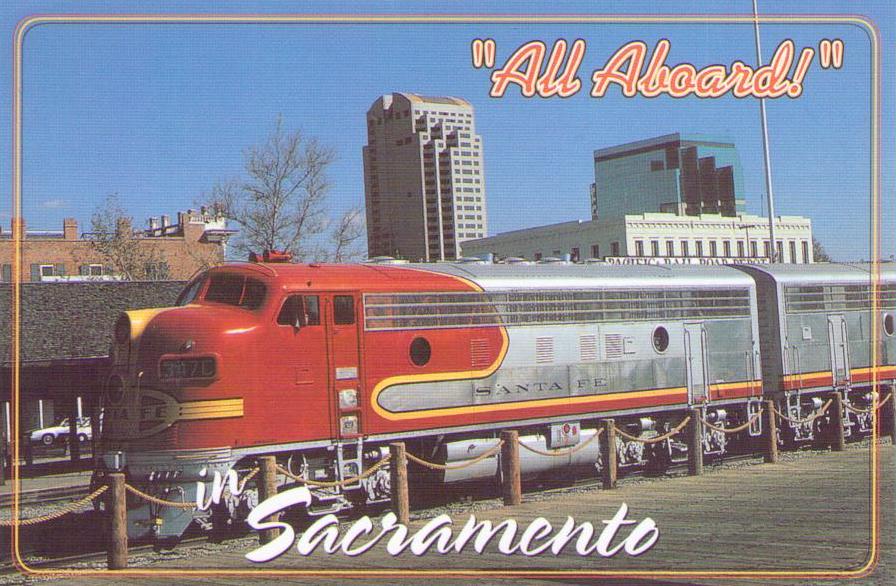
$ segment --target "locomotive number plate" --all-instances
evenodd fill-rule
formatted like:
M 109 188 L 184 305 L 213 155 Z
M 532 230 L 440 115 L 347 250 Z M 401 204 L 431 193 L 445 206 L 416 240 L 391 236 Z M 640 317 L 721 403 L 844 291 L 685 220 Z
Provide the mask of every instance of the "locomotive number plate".
M 160 364 L 160 375 L 163 380 L 174 379 L 191 379 L 214 378 L 216 371 L 215 359 L 211 357 L 198 357 L 194 358 L 175 359 L 163 360 Z
M 550 443 L 549 448 L 553 449 L 573 446 L 578 444 L 580 440 L 580 422 L 567 422 L 550 425 Z

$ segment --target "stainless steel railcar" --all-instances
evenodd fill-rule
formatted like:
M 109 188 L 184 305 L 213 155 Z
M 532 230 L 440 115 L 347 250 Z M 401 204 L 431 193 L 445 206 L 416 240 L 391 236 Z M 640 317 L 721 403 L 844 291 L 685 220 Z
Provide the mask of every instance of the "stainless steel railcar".
M 870 266 L 866 264 L 832 264 L 796 265 L 777 264 L 738 267 L 756 279 L 759 329 L 764 393 L 779 402 L 781 410 L 795 420 L 805 419 L 820 407 L 825 394 L 836 391 L 842 394 L 845 405 L 854 405 L 860 410 L 867 410 L 872 401 L 871 392 L 883 386 L 890 386 L 896 378 L 896 338 L 894 334 L 894 315 L 896 311 L 896 268 L 891 264 L 881 264 L 878 315 L 872 313 L 872 292 Z M 814 439 L 821 421 L 803 424 L 784 421 L 785 440 L 800 441 Z M 846 434 L 870 431 L 872 416 L 843 409 Z M 872 341 L 876 341 L 878 353 L 876 362 L 871 357 Z

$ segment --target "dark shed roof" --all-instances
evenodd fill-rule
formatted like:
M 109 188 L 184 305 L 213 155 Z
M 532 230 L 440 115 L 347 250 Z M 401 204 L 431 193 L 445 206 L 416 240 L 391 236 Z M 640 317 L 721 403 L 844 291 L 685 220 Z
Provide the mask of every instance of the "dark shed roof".
M 185 282 L 179 281 L 135 282 L 93 282 L 22 283 L 21 288 L 21 363 L 68 360 L 107 356 L 110 345 L 113 326 L 120 312 L 127 310 L 173 305 Z M 0 308 L 7 308 L 0 312 L 0 364 L 11 363 L 11 304 L 12 286 L 4 283 L 0 288 Z

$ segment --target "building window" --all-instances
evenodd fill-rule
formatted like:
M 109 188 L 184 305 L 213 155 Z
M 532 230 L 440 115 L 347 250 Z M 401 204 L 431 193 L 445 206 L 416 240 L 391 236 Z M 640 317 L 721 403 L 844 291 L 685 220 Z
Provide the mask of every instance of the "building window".
M 695 243 L 696 251 L 696 256 L 698 257 L 702 257 L 704 256 L 704 252 L 703 241 L 698 239 Z
M 764 257 L 769 258 L 771 254 L 771 250 L 770 241 L 766 240 L 765 240 L 763 244 L 764 244 Z
M 594 258 L 599 258 L 599 245 L 594 243 L 591 247 L 591 257 Z
M 642 240 L 636 240 L 635 243 L 635 250 L 636 256 L 641 257 L 645 256 L 644 255 L 644 244 Z
M 737 255 L 740 259 L 745 257 L 745 249 L 744 242 L 742 241 L 737 241 Z
M 789 241 L 789 245 L 790 259 L 791 263 L 798 263 L 796 245 L 796 241 Z
M 669 257 L 673 257 L 675 256 L 674 251 L 674 243 L 672 240 L 668 240 L 667 242 L 666 240 L 666 256 Z
M 82 276 L 103 276 L 103 266 L 100 264 L 88 264 L 86 265 L 81 265 L 79 268 L 79 274 Z
M 715 240 L 711 240 L 709 243 L 710 256 L 713 257 L 718 257 L 718 248 L 717 243 Z
M 31 265 L 31 282 L 40 282 L 46 278 L 65 275 L 65 267 L 64 263 L 48 264 L 50 263 L 35 263 Z
M 809 263 L 809 243 L 805 239 L 802 243 L 802 255 L 803 263 Z
M 684 257 L 688 257 L 690 256 L 689 247 L 689 242 L 686 240 L 682 240 L 681 243 L 681 256 Z
M 611 256 L 616 257 L 620 256 L 620 246 L 618 241 L 614 241 L 616 242 L 611 242 Z
M 751 241 L 750 244 L 750 256 L 754 258 L 758 257 L 758 245 L 756 241 Z
M 651 240 L 651 253 L 653 257 L 659 257 L 660 255 L 659 246 L 659 242 L 655 240 Z
M 2 271 L 0 271 L 0 282 L 12 282 L 12 264 L 2 264 Z
M 784 262 L 784 252 L 783 241 L 778 240 L 780 241 L 776 241 L 776 259 L 781 262 Z
M 731 256 L 731 244 L 730 242 L 726 240 L 727 241 L 723 241 L 723 252 L 724 256 L 730 258 Z
M 574 262 L 579 262 L 580 258 L 580 248 L 578 247 L 575 247 L 571 248 L 571 261 Z

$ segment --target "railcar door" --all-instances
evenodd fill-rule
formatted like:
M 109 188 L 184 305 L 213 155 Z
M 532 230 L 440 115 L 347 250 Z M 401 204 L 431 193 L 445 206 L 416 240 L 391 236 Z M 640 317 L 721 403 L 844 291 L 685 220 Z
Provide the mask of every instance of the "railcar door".
M 332 411 L 332 423 L 338 437 L 342 439 L 357 438 L 361 433 L 361 407 L 360 403 L 362 398 L 359 322 L 360 296 L 356 293 L 340 293 L 325 295 L 328 309 L 326 319 L 330 373 L 330 387 Z
M 708 376 L 706 354 L 706 333 L 703 323 L 684 323 L 685 361 L 689 404 L 697 404 L 708 400 Z
M 833 385 L 836 387 L 847 386 L 850 382 L 850 371 L 848 345 L 848 337 L 846 320 L 843 314 L 832 314 L 828 316 L 830 352 Z

